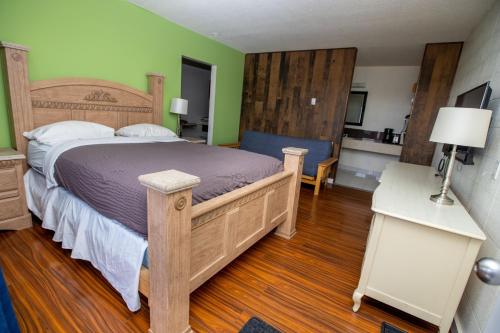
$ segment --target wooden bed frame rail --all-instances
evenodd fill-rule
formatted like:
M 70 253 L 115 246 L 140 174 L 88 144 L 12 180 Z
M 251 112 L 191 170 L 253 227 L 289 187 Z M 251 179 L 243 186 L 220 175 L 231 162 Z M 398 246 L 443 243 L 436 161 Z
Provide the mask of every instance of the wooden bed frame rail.
M 189 324 L 189 294 L 273 229 L 278 236 L 289 239 L 294 235 L 304 156 L 308 150 L 297 148 L 284 148 L 284 171 L 192 207 L 192 188 L 201 181 L 198 177 L 174 170 L 163 171 L 140 176 L 138 181 L 147 188 L 149 268 L 141 269 L 139 291 L 148 297 L 150 311 L 150 333 L 183 333 L 192 331 Z M 26 154 L 27 142 L 22 133 L 40 126 L 64 120 L 86 120 L 117 128 L 137 123 L 151 123 L 162 124 L 164 77 L 160 74 L 148 74 L 148 93 L 114 82 L 85 78 L 65 78 L 30 82 L 28 74 L 27 48 L 19 45 L 0 42 L 3 57 L 9 102 L 13 142 L 19 151 Z

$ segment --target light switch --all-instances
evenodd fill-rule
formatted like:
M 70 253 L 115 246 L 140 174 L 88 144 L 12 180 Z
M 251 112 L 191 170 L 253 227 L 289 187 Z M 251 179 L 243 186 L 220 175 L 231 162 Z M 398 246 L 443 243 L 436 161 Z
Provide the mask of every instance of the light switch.
M 310 104 L 312 105 L 316 105 L 316 99 L 314 96 L 312 99 L 311 97 L 311 101 Z

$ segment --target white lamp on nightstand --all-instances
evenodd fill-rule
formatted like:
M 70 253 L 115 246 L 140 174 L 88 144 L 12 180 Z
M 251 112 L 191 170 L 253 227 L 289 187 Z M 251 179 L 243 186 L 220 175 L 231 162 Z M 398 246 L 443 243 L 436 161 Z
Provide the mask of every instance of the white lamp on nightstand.
M 451 182 L 451 176 L 458 145 L 463 146 L 483 148 L 485 144 L 491 117 L 492 111 L 483 109 L 452 107 L 444 107 L 440 109 L 431 134 L 430 141 L 435 142 L 449 144 L 453 145 L 449 162 L 442 185 L 440 194 L 431 195 L 430 199 L 440 205 L 453 205 L 453 200 L 447 196 Z
M 180 98 L 173 98 L 171 104 L 170 113 L 177 114 L 177 134 L 179 137 L 181 128 L 180 127 L 180 115 L 187 115 L 188 111 L 188 100 Z

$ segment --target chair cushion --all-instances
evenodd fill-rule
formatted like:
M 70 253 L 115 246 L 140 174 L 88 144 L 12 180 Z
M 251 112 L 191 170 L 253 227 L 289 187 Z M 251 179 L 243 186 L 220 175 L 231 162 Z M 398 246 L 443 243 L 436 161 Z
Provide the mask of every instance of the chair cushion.
M 308 154 L 305 155 L 303 171 L 303 174 L 310 176 L 315 177 L 317 173 L 317 167 L 318 163 L 330 158 L 332 153 L 332 143 L 326 140 L 308 139 L 271 134 L 253 131 L 245 131 L 241 142 L 240 149 L 274 157 L 283 161 L 284 155 L 281 148 L 290 147 L 305 148 L 309 150 Z
M 18 324 L 14 310 L 12 304 L 5 280 L 1 268 L 0 269 L 0 332 L 5 333 L 18 333 L 20 332 Z

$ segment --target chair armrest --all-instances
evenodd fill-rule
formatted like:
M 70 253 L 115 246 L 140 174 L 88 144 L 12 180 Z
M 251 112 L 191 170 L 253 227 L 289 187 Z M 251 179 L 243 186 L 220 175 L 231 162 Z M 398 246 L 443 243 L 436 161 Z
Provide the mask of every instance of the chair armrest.
M 221 147 L 232 148 L 240 148 L 240 143 L 238 142 L 236 143 L 221 144 L 217 145 Z
M 328 159 L 318 163 L 318 167 L 327 167 L 332 165 L 337 162 L 338 162 L 338 158 L 334 157 L 332 157 Z

